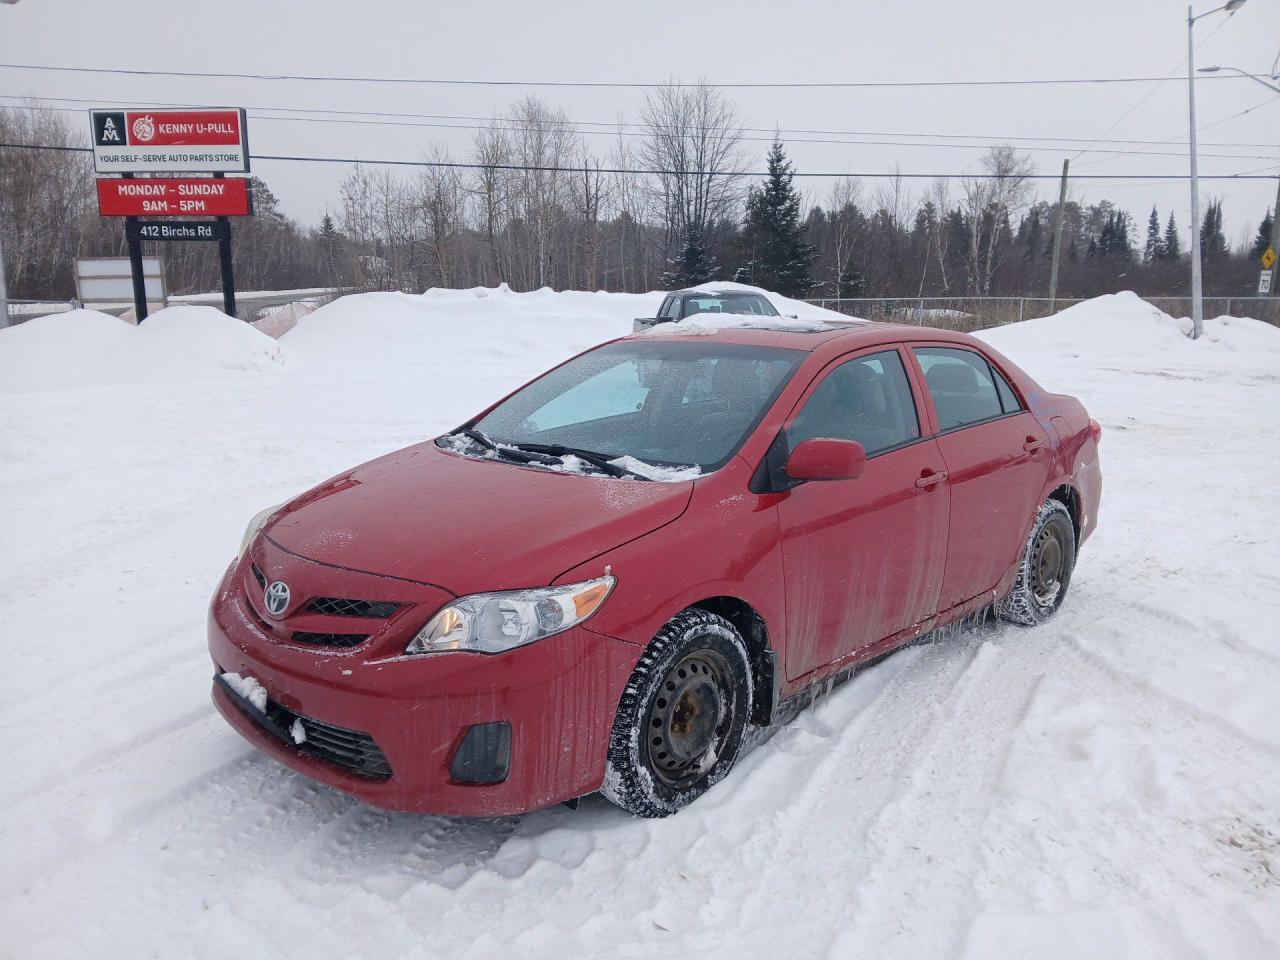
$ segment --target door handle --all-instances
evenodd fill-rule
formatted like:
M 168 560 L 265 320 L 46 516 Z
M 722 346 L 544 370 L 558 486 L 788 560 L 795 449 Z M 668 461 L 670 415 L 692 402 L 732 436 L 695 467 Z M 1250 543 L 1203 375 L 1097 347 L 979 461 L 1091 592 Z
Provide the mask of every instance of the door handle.
M 927 474 L 922 476 L 915 481 L 915 487 L 923 489 L 940 483 L 946 479 L 948 475 L 946 471 L 940 471 Z
M 1027 437 L 1022 447 L 1025 452 L 1030 453 L 1044 446 L 1046 442 L 1044 438 Z

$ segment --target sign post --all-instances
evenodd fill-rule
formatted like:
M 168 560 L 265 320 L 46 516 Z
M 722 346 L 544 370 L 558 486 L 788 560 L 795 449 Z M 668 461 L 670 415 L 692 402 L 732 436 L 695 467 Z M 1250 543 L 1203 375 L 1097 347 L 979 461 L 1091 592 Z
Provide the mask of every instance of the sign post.
M 140 323 L 148 315 L 142 253 L 142 241 L 217 240 L 225 313 L 236 317 L 230 217 L 252 215 L 252 202 L 246 177 L 226 178 L 225 173 L 246 173 L 249 169 L 246 115 L 244 109 L 158 110 L 95 109 L 90 111 L 95 169 L 99 174 L 119 174 L 119 178 L 98 178 L 97 183 L 100 216 L 124 217 L 137 319 Z M 213 222 L 154 221 L 142 222 L 139 217 L 214 217 Z M 212 178 L 172 175 L 189 173 L 212 174 Z M 137 173 L 170 175 L 139 179 Z

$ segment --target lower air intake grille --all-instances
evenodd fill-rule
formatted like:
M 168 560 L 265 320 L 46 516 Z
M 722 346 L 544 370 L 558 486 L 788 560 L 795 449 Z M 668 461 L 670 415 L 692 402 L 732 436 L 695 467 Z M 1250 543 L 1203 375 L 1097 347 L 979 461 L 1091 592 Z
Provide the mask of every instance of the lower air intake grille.
M 305 717 L 298 717 L 307 738 L 298 749 L 371 778 L 384 779 L 391 777 L 391 769 L 385 756 L 369 734 L 350 730 Z
M 294 713 L 273 700 L 267 699 L 265 712 L 259 711 L 233 689 L 220 675 L 214 680 L 230 697 L 243 713 L 278 740 L 301 753 L 314 757 L 371 779 L 388 779 L 393 775 L 387 758 L 369 734 L 337 726 Z M 301 743 L 297 743 L 293 733 L 294 723 L 300 724 L 305 737 Z

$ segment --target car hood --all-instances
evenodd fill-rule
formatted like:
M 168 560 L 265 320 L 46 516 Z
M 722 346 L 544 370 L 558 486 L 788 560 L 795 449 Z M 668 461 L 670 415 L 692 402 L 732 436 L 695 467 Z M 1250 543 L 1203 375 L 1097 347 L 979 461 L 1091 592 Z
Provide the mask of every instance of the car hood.
M 266 535 L 281 548 L 321 563 L 436 585 L 458 594 L 546 585 L 567 570 L 676 519 L 684 512 L 692 492 L 693 482 L 669 483 L 572 474 L 456 455 L 427 442 L 377 459 L 326 482 L 290 502 L 267 527 Z

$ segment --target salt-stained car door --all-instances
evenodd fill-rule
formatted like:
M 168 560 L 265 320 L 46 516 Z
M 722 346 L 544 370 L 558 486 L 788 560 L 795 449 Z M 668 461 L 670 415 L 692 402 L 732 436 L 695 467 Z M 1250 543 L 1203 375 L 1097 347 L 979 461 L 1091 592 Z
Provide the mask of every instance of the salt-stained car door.
M 783 551 L 787 630 L 786 673 L 792 680 L 932 616 L 941 584 L 947 523 L 946 486 L 928 480 L 945 470 L 936 441 L 925 436 L 899 350 L 879 348 L 835 362 L 814 380 L 787 430 L 789 448 L 815 436 L 861 441 L 869 456 L 863 473 L 857 479 L 803 483 L 791 489 L 778 506 Z
M 914 352 L 931 396 L 938 421 L 938 441 L 948 474 L 950 514 L 946 567 L 938 606 L 944 610 L 993 589 L 1018 558 L 1049 469 L 1050 448 L 1044 431 L 1001 374 L 979 352 L 949 345 L 915 347 Z

